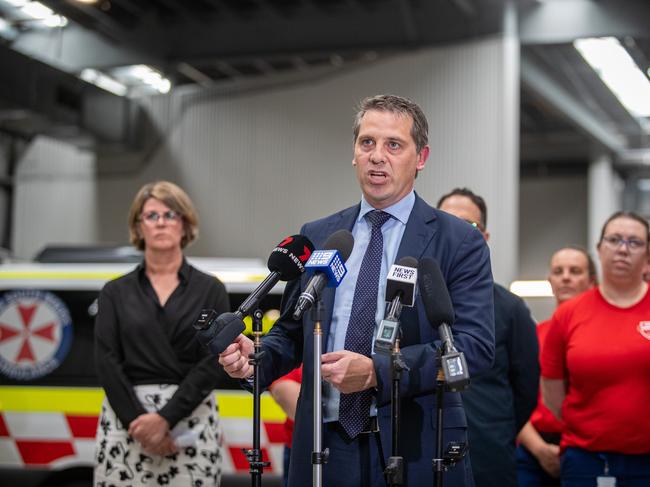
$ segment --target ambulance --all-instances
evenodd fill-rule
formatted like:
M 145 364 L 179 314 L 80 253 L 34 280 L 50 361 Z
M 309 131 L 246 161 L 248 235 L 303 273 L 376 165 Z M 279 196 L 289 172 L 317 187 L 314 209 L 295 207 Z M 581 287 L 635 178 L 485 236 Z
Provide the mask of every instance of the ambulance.
M 34 263 L 0 263 L 0 486 L 57 486 L 90 485 L 94 453 L 94 438 L 103 396 L 94 370 L 93 339 L 98 293 L 106 282 L 132 270 L 142 257 L 128 248 L 55 248 L 44 251 Z M 236 381 L 221 384 L 216 392 L 223 433 L 223 485 L 244 480 L 249 475 L 249 466 L 243 449 L 252 447 L 253 421 L 253 400 L 251 394 L 240 389 Z M 235 310 L 269 273 L 263 262 L 255 259 L 231 259 L 187 258 L 192 265 L 219 278 L 225 285 L 230 297 L 231 307 Z M 282 470 L 284 414 L 268 394 L 263 393 L 261 407 L 261 443 L 264 459 L 271 463 L 263 475 L 277 480 Z M 260 304 L 264 313 L 264 330 L 268 330 L 278 315 L 283 286 L 280 282 Z M 251 331 L 251 320 L 247 318 L 247 332 Z

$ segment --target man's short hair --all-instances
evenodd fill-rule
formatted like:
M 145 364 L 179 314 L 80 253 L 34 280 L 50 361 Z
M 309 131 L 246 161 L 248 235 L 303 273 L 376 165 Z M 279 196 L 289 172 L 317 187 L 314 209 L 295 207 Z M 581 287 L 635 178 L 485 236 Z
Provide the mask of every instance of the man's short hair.
M 428 122 L 421 108 L 415 103 L 408 98 L 388 94 L 384 94 L 362 99 L 355 117 L 353 131 L 355 143 L 360 130 L 361 121 L 366 112 L 373 110 L 390 112 L 410 116 L 413 121 L 411 131 L 411 135 L 416 145 L 417 153 L 420 153 L 424 147 L 428 144 Z
M 471 200 L 474 205 L 478 207 L 481 215 L 481 221 L 479 222 L 482 226 L 484 231 L 487 227 L 487 207 L 484 199 L 480 196 L 476 194 L 470 189 L 464 187 L 462 188 L 455 188 L 451 191 L 440 198 L 437 204 L 437 208 L 440 208 L 445 200 L 453 196 L 462 196 Z

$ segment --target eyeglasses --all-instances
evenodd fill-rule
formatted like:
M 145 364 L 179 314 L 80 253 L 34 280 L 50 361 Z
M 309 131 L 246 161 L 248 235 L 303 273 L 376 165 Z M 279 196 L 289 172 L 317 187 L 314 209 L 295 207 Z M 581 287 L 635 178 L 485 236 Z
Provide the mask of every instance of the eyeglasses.
M 166 223 L 175 223 L 181 220 L 182 216 L 180 213 L 174 210 L 168 210 L 161 214 L 159 212 L 153 211 L 143 214 L 140 220 L 147 224 L 154 225 L 158 223 L 161 217 Z
M 483 232 L 483 227 L 480 223 L 470 220 L 465 219 L 464 221 L 468 223 L 482 232 Z
M 618 235 L 611 235 L 602 237 L 602 242 L 607 246 L 613 250 L 616 250 L 622 243 L 626 246 L 630 252 L 638 252 L 645 249 L 647 246 L 647 242 L 645 241 L 634 238 L 626 239 Z

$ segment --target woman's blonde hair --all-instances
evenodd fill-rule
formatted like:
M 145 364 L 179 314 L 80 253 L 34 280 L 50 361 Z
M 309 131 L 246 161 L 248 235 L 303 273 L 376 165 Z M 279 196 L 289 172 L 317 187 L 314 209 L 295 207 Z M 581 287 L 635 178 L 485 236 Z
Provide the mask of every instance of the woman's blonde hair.
M 181 247 L 184 248 L 198 237 L 198 214 L 190 198 L 180 187 L 173 183 L 166 181 L 158 181 L 145 184 L 137 193 L 131 205 L 128 218 L 130 241 L 137 249 L 144 250 L 145 246 L 144 240 L 139 230 L 138 226 L 141 221 L 141 215 L 144 204 L 150 198 L 154 198 L 162 202 L 172 210 L 178 212 L 181 216 L 184 228 L 184 235 L 181 241 Z

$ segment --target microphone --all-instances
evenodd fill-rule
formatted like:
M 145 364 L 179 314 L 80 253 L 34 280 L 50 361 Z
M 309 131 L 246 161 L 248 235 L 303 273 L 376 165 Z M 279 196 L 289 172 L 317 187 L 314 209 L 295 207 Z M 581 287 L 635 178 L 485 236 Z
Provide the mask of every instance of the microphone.
M 399 317 L 403 306 L 411 307 L 415 304 L 416 285 L 418 273 L 417 269 L 418 261 L 413 257 L 408 256 L 400 259 L 397 264 L 392 265 L 388 273 L 385 298 L 389 304 L 385 318 L 380 322 L 375 340 L 375 349 L 382 352 L 392 352 L 399 333 Z
M 267 265 L 271 272 L 264 280 L 246 299 L 234 313 L 228 312 L 217 316 L 215 311 L 210 309 L 201 310 L 199 317 L 194 325 L 199 341 L 215 355 L 221 353 L 241 333 L 245 330 L 244 317 L 250 315 L 258 308 L 261 301 L 266 296 L 279 280 L 289 281 L 297 278 L 305 271 L 305 263 L 311 255 L 314 249 L 313 244 L 305 237 L 301 235 L 294 235 L 286 238 L 276 246 L 269 257 Z
M 326 250 L 315 250 L 307 262 L 306 267 L 309 271 L 314 273 L 303 292 L 299 297 L 293 313 L 293 319 L 300 320 L 305 312 L 310 309 L 326 285 L 337 287 L 347 272 L 344 264 L 351 254 L 354 243 L 354 238 L 348 230 L 342 229 L 330 235 L 324 245 Z
M 413 257 L 408 256 L 400 259 L 397 264 L 392 265 L 387 276 L 387 282 L 385 296 L 387 301 L 391 303 L 389 317 L 394 318 L 398 317 L 402 306 L 413 307 L 415 300 L 418 271 L 417 272 L 418 261 Z
M 271 272 L 263 282 L 258 287 L 239 307 L 238 311 L 242 316 L 247 316 L 254 312 L 258 307 L 261 300 L 266 296 L 279 280 L 288 281 L 298 278 L 305 270 L 305 265 L 315 248 L 309 239 L 301 235 L 294 235 L 286 238 L 272 251 L 267 263 L 268 268 Z
M 454 321 L 454 314 L 453 307 L 443 275 L 437 262 L 428 257 L 421 260 L 418 265 L 420 294 L 425 308 L 425 313 L 430 324 L 436 327 L 442 342 L 441 363 L 447 387 L 453 392 L 465 389 L 469 383 L 469 373 L 463 352 L 458 352 L 453 343 L 453 337 L 450 328 Z

